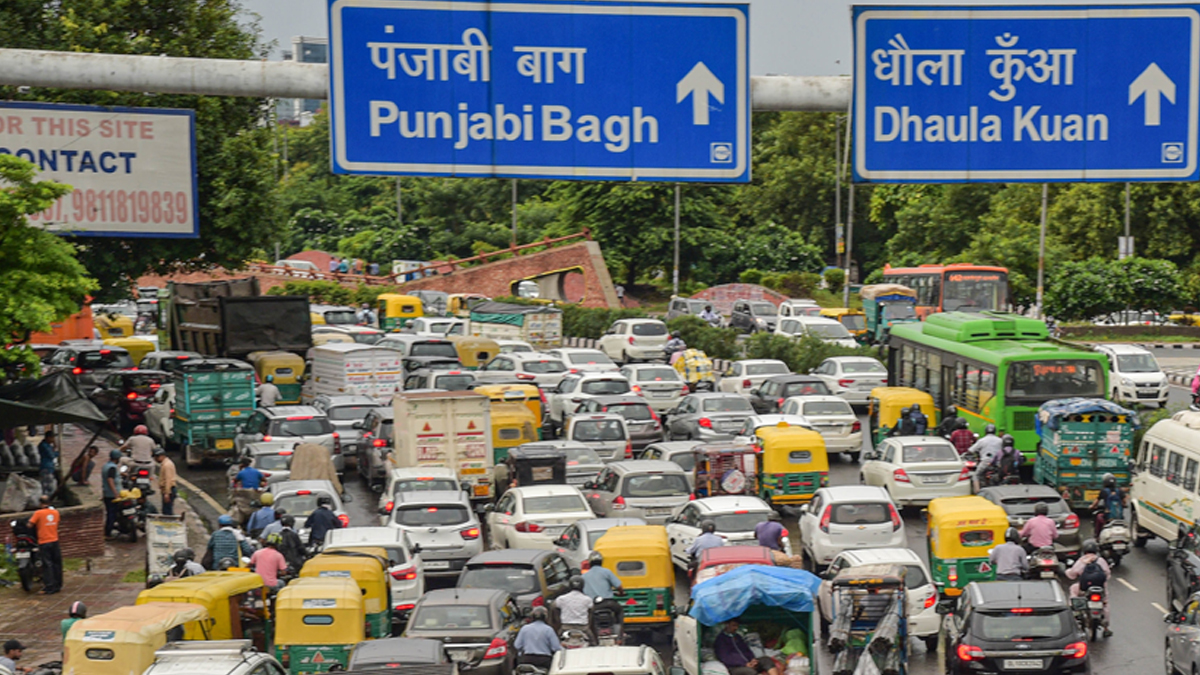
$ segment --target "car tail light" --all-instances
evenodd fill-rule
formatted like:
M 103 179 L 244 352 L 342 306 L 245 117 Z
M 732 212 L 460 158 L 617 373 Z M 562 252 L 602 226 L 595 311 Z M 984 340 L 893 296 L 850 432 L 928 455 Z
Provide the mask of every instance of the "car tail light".
M 641 395 L 642 391 L 640 385 L 631 385 L 631 389 L 630 387 L 631 392 L 636 394 Z
M 383 439 L 376 438 L 372 440 L 372 447 L 384 447 L 386 443 Z
M 861 421 L 857 420 L 852 424 L 851 433 L 857 433 L 861 432 L 862 428 Z
M 524 380 L 535 380 L 536 376 L 530 374 L 518 372 L 515 375 L 517 379 Z
M 971 468 L 968 466 L 964 466 L 961 471 L 958 480 L 960 482 L 965 481 L 969 481 L 971 478 Z
M 959 660 L 963 662 L 981 661 L 984 657 L 983 650 L 976 646 L 964 644 L 960 644 L 957 648 L 957 655 Z
M 693 501 L 697 498 L 695 493 L 693 492 L 688 494 L 689 501 Z
M 613 500 L 612 505 L 613 510 L 622 510 L 626 508 L 626 504 L 623 496 L 618 496 Z
M 74 375 L 78 375 L 82 374 L 83 370 L 83 369 L 79 367 L 75 367 L 71 370 Z
M 282 450 L 278 452 L 278 455 L 283 456 L 290 456 L 294 453 L 293 452 L 292 450 Z
M 415 580 L 417 577 L 417 572 L 415 568 L 411 567 L 406 567 L 404 568 L 397 569 L 391 572 L 393 579 L 402 581 L 407 580 Z
M 947 578 L 948 582 L 951 587 L 956 587 L 958 579 L 957 569 L 956 565 L 950 565 L 948 569 Z
M 508 646 L 504 639 L 500 638 L 494 638 L 485 652 L 484 656 L 484 660 L 501 658 L 507 656 Z
M 388 501 L 385 506 L 384 509 L 386 512 L 390 514 L 394 508 L 394 501 Z
M 896 508 L 893 504 L 888 504 L 894 532 L 899 530 L 903 526 L 903 522 Z
M 745 389 L 749 389 L 753 387 L 753 385 L 752 381 L 748 379 L 744 379 L 742 382 L 742 388 Z
M 526 533 L 539 533 L 543 530 L 542 526 L 536 523 L 527 521 L 522 521 L 515 524 L 514 528 L 517 532 Z
M 924 601 L 923 606 L 924 609 L 928 609 L 936 604 L 938 596 L 936 592 L 929 595 Z
M 632 459 L 633 455 L 632 446 L 630 441 L 627 441 L 624 452 L 625 459 Z
M 700 418 L 696 423 L 701 427 L 712 429 L 713 425 L 711 419 L 706 417 L 704 418 Z
M 99 355 L 108 355 L 112 353 L 111 350 L 107 349 L 103 349 L 99 350 Z
M 531 605 L 535 607 L 538 606 L 545 606 L 545 600 L 543 596 L 538 595 L 531 601 Z
M 415 608 L 415 604 L 410 603 L 406 604 L 397 605 L 394 607 L 394 611 L 399 612 L 410 611 Z
M 904 469 L 900 468 L 893 471 L 893 478 L 894 482 L 898 483 L 911 484 L 911 480 Z
M 175 408 L 171 407 L 173 408 L 170 408 L 170 414 L 173 415 L 175 414 Z
M 781 397 L 777 399 L 777 406 L 782 407 L 785 401 L 785 399 Z
M 187 360 L 193 357 L 186 355 L 179 355 L 175 357 L 178 360 Z
M 852 379 L 839 379 L 837 382 L 840 387 L 844 388 L 848 388 L 856 381 Z
M 349 527 L 350 523 L 349 515 L 345 514 L 339 514 L 337 517 L 343 527 Z
M 829 526 L 830 524 L 832 512 L 832 505 L 828 505 L 825 509 L 820 520 L 819 525 L 820 530 L 826 533 L 830 532 Z
M 332 435 L 334 443 L 334 447 L 333 454 L 338 455 L 342 454 L 342 447 L 340 439 L 340 434 L 335 431 Z
M 628 339 L 628 344 L 633 345 L 635 344 L 635 341 L 633 336 L 630 336 Z
M 310 415 L 302 415 L 298 416 L 290 416 L 285 419 L 288 421 L 299 421 L 310 420 L 314 418 Z
M 480 534 L 480 527 L 471 527 L 458 532 L 463 540 L 474 540 L 479 538 Z
M 1068 515 L 1064 522 L 1064 527 L 1068 529 L 1077 528 L 1079 527 L 1080 523 L 1078 516 L 1073 513 Z
M 547 403 L 546 397 L 544 392 L 539 388 L 538 389 L 539 398 L 543 408 L 544 409 Z
M 152 391 L 156 391 L 160 389 L 162 385 L 160 383 L 154 382 L 149 385 L 149 387 Z
M 571 368 L 569 371 L 570 374 L 577 374 L 580 372 L 579 370 L 575 368 Z
M 1072 643 L 1064 647 L 1064 656 L 1071 659 L 1082 659 L 1086 657 L 1088 652 L 1088 646 L 1086 642 L 1081 641 L 1079 642 Z
M 298 490 L 296 494 L 299 496 L 305 496 L 313 494 L 311 490 Z
M 134 392 L 131 392 L 126 395 L 127 399 L 131 401 L 135 400 L 138 398 L 138 394 Z

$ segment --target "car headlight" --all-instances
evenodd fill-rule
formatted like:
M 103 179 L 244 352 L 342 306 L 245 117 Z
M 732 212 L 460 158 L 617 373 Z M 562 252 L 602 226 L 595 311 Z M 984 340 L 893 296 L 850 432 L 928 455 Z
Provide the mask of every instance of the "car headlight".
M 755 323 L 759 326 L 765 326 L 767 325 L 764 319 L 755 319 Z
M 1125 378 L 1121 378 L 1121 384 L 1124 386 L 1130 387 L 1135 386 L 1133 381 L 1131 379 Z

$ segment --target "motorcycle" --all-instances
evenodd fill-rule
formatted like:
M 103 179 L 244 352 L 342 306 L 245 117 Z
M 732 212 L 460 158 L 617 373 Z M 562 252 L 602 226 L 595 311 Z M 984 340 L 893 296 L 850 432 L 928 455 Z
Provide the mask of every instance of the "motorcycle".
M 614 601 L 601 601 L 594 606 L 591 615 L 591 621 L 592 633 L 595 637 L 598 646 L 618 646 L 623 644 L 623 613 L 619 604 Z
M 1131 533 L 1127 524 L 1123 519 L 1114 519 L 1104 523 L 1096 538 L 1100 554 L 1111 567 L 1118 567 L 1123 556 L 1128 552 L 1131 541 Z
M 577 649 L 592 646 L 591 640 L 585 631 L 574 628 L 562 630 L 560 637 L 560 643 L 563 649 Z
M 1028 575 L 1030 579 L 1057 579 L 1059 574 L 1064 573 L 1064 568 L 1052 546 L 1043 546 L 1033 551 L 1028 558 L 1028 564 L 1029 568 Z
M 34 583 L 42 579 L 42 561 L 37 543 L 36 530 L 23 520 L 13 520 L 10 524 L 15 538 L 14 557 L 18 566 L 18 574 L 22 588 L 26 592 L 32 592 Z
M 131 469 L 127 466 L 121 468 L 123 492 L 129 493 L 135 510 L 131 515 L 137 529 L 144 532 L 146 528 L 146 522 L 147 514 L 156 513 L 157 509 L 149 502 L 148 497 L 153 492 L 150 485 L 149 469 L 136 466 Z M 122 516 L 126 507 L 122 505 Z
M 1106 591 L 1103 586 L 1091 586 L 1084 591 L 1082 598 L 1073 598 L 1072 602 L 1077 622 L 1087 637 L 1089 641 L 1095 641 L 1099 633 L 1103 632 L 1106 637 L 1110 634 L 1108 624 L 1105 619 Z

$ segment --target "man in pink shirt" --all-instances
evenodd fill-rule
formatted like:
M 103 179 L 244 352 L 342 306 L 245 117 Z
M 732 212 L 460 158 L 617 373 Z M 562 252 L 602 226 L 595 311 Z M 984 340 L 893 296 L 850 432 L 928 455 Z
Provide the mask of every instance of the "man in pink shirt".
M 1021 537 L 1027 540 L 1031 548 L 1035 549 L 1052 545 L 1058 537 L 1057 527 L 1054 521 L 1047 516 L 1049 508 L 1046 503 L 1042 502 L 1035 506 L 1035 517 L 1026 522 L 1020 533 Z
M 277 533 L 271 533 L 265 540 L 265 547 L 253 553 L 250 559 L 250 564 L 255 573 L 259 574 L 268 588 L 277 589 L 281 586 L 278 577 L 279 573 L 286 571 L 287 565 L 285 557 L 277 550 L 282 537 Z

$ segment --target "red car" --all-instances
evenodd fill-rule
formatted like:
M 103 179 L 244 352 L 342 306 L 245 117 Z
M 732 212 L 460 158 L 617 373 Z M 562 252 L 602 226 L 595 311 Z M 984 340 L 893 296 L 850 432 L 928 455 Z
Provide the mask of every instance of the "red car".
M 692 586 L 725 573 L 743 565 L 750 564 L 775 566 L 773 550 L 761 546 L 726 545 L 707 549 L 701 552 L 692 580 Z

